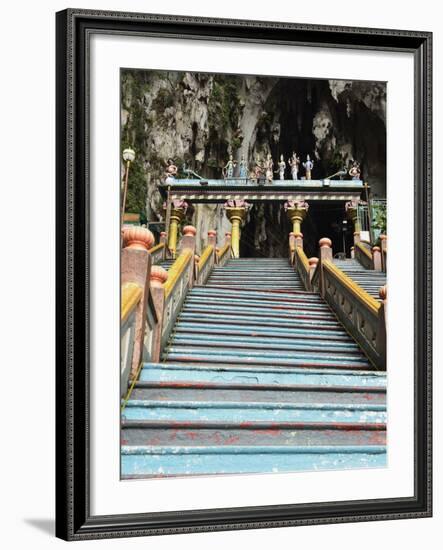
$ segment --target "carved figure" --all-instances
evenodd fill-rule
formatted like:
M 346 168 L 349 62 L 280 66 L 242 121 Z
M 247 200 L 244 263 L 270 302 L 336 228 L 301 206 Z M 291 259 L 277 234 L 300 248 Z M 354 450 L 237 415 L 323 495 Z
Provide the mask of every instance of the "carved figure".
M 298 174 L 300 162 L 300 159 L 295 151 L 292 156 L 288 161 L 288 163 L 291 168 L 291 173 L 293 181 L 294 180 L 298 180 Z
M 170 157 L 166 162 L 165 179 L 165 183 L 174 183 L 178 170 L 177 166 L 174 164 L 174 160 Z
M 349 171 L 349 175 L 351 176 L 353 180 L 360 180 L 361 172 L 360 168 L 360 164 L 356 161 L 354 161 Z
M 303 165 L 305 169 L 305 176 L 306 180 L 311 180 L 311 175 L 314 164 L 314 163 L 310 158 L 309 154 L 308 153 L 306 160 L 307 161 L 303 163 Z
M 239 165 L 239 177 L 242 178 L 247 178 L 248 166 L 248 164 L 244 157 L 244 155 L 242 155 Z
M 283 155 L 280 156 L 280 160 L 278 163 L 278 170 L 276 173 L 278 172 L 279 174 L 279 178 L 280 180 L 284 180 L 285 179 L 285 175 L 286 163 Z
M 264 164 L 266 180 L 267 182 L 272 183 L 273 179 L 273 162 L 271 154 L 268 154 Z
M 226 179 L 234 178 L 233 177 L 234 173 L 234 169 L 236 165 L 236 163 L 233 159 L 233 158 L 232 154 L 231 154 L 227 163 L 224 167 L 223 170 L 223 174 Z

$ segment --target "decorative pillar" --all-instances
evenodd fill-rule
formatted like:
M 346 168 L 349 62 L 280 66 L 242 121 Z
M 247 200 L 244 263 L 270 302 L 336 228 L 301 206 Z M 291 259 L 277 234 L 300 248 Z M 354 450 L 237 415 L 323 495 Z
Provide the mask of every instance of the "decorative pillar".
M 136 310 L 135 319 L 135 326 L 134 343 L 130 379 L 135 377 L 142 359 L 145 329 L 146 323 L 146 311 L 149 292 L 149 281 L 151 268 L 151 255 L 147 252 L 152 246 L 154 242 L 154 235 L 147 229 L 140 226 L 128 226 L 123 226 L 123 249 L 121 255 L 121 285 L 128 283 L 134 283 L 138 285 L 142 291 L 142 295 Z
M 303 236 L 301 232 L 301 225 L 306 217 L 309 206 L 308 202 L 302 201 L 288 200 L 284 205 L 285 210 L 289 219 L 293 225 L 293 233 L 295 234 L 296 238 L 301 239 L 301 246 L 303 246 L 303 242 L 302 240 Z
M 179 225 L 180 225 L 185 216 L 188 206 L 187 202 L 183 200 L 176 200 L 172 201 L 171 208 L 170 219 L 168 231 L 168 247 L 171 253 L 172 258 L 175 259 L 176 255 L 178 236 Z
M 157 315 L 157 322 L 153 331 L 151 355 L 151 362 L 160 362 L 161 342 L 165 299 L 164 284 L 168 278 L 168 272 L 160 266 L 155 265 L 151 267 L 150 278 L 150 289 L 152 298 Z
M 332 241 L 328 238 L 323 238 L 319 240 L 320 251 L 320 257 L 321 261 L 326 260 L 330 260 L 331 262 L 333 258 L 332 247 Z
M 145 228 L 140 226 L 130 225 L 125 225 L 122 230 L 123 242 L 123 248 L 135 250 L 141 250 L 148 251 L 152 246 L 154 242 L 154 236 L 151 231 Z
M 378 323 L 376 341 L 376 349 L 378 353 L 385 368 L 386 368 L 386 339 L 387 309 L 387 286 L 385 285 L 379 288 L 379 297 L 381 301 L 381 306 L 378 311 Z
M 355 258 L 355 249 L 353 245 L 350 250 L 350 254 L 352 259 Z
M 366 204 L 359 200 L 353 200 L 346 203 L 345 206 L 346 213 L 348 217 L 352 222 L 354 226 L 354 244 L 360 241 L 361 224 L 358 215 L 358 204 Z
M 225 244 L 231 243 L 231 232 L 226 232 L 225 235 Z
M 381 234 L 380 237 L 381 256 L 382 258 L 382 268 L 386 273 L 386 268 L 387 244 L 387 237 L 385 234 Z
M 181 251 L 189 249 L 192 253 L 193 258 L 195 254 L 196 242 L 196 235 L 197 231 L 195 227 L 191 225 L 188 225 L 183 228 L 183 236 L 181 240 L 180 247 Z M 195 280 L 195 268 L 194 261 L 190 261 L 190 271 L 189 288 L 192 288 Z
M 232 225 L 231 239 L 232 258 L 240 258 L 240 244 L 241 226 L 245 219 L 246 213 L 250 206 L 247 202 L 241 199 L 242 200 L 230 200 L 225 203 L 224 207 L 227 216 Z
M 320 281 L 319 288 L 321 296 L 324 298 L 326 293 L 324 276 L 323 263 L 326 260 L 332 261 L 333 257 L 332 246 L 332 241 L 326 237 L 319 240 L 319 258 L 321 271 L 320 272 Z
M 212 230 L 214 229 L 208 231 L 208 245 L 210 245 L 214 247 L 214 251 L 215 250 L 217 238 L 217 234 L 216 230 Z
M 309 263 L 309 278 L 311 282 L 313 277 L 313 276 L 319 262 L 319 258 L 315 257 L 312 257 L 308 259 Z
M 381 251 L 380 247 L 376 246 L 375 246 L 373 247 L 372 248 L 373 268 L 376 271 L 382 271 L 382 262 Z

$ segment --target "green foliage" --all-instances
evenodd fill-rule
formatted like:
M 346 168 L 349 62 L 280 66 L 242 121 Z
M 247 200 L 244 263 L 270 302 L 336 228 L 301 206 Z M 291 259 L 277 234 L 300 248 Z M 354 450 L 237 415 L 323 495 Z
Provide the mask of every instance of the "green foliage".
M 212 92 L 210 97 L 208 106 L 209 136 L 210 142 L 216 146 L 216 149 L 225 149 L 229 144 L 234 152 L 241 144 L 241 137 L 234 137 L 230 143 L 226 143 L 226 135 L 229 134 L 229 130 L 233 131 L 237 130 L 241 110 L 240 99 L 238 93 L 240 82 L 238 77 L 229 75 L 216 75 L 214 78 Z
M 381 233 L 386 233 L 387 227 L 387 215 L 386 208 L 385 204 L 381 203 L 372 203 L 371 207 L 372 209 L 372 224 L 373 228 L 377 230 Z
M 126 203 L 126 212 L 144 214 L 146 208 L 147 188 L 147 184 L 144 170 L 142 164 L 136 159 L 130 166 L 128 182 L 128 187 Z

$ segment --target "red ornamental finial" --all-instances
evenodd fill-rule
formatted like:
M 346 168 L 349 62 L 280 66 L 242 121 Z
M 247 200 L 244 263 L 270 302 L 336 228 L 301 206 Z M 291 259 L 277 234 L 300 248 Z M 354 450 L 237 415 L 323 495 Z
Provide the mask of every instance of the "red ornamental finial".
M 183 235 L 188 236 L 195 236 L 197 231 L 195 227 L 190 225 L 186 225 L 188 226 L 183 227 Z
M 330 248 L 332 247 L 332 243 L 331 239 L 327 238 L 323 238 L 319 240 L 319 244 L 320 248 Z
M 154 242 L 154 236 L 151 231 L 147 229 L 140 226 L 125 225 L 123 228 L 123 247 L 125 248 L 148 251 L 152 246 Z
M 151 267 L 150 278 L 150 283 L 151 287 L 160 287 L 167 281 L 168 277 L 168 272 L 163 268 L 159 266 L 155 265 Z

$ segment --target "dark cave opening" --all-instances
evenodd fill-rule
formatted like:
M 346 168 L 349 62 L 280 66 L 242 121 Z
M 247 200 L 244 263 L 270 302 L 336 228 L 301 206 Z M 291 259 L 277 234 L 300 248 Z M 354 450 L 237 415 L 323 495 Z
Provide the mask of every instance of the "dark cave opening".
M 289 234 L 292 230 L 292 225 L 287 217 L 281 202 L 261 204 L 255 204 L 249 213 L 247 221 L 242 229 L 240 247 L 240 257 L 288 257 L 288 242 Z M 333 252 L 335 254 L 345 251 L 347 257 L 350 257 L 350 249 L 353 244 L 353 230 L 352 225 L 346 218 L 344 201 L 311 201 L 307 216 L 302 225 L 302 231 L 304 235 L 304 251 L 308 257 L 318 256 L 318 243 L 321 238 L 326 237 L 331 239 Z

